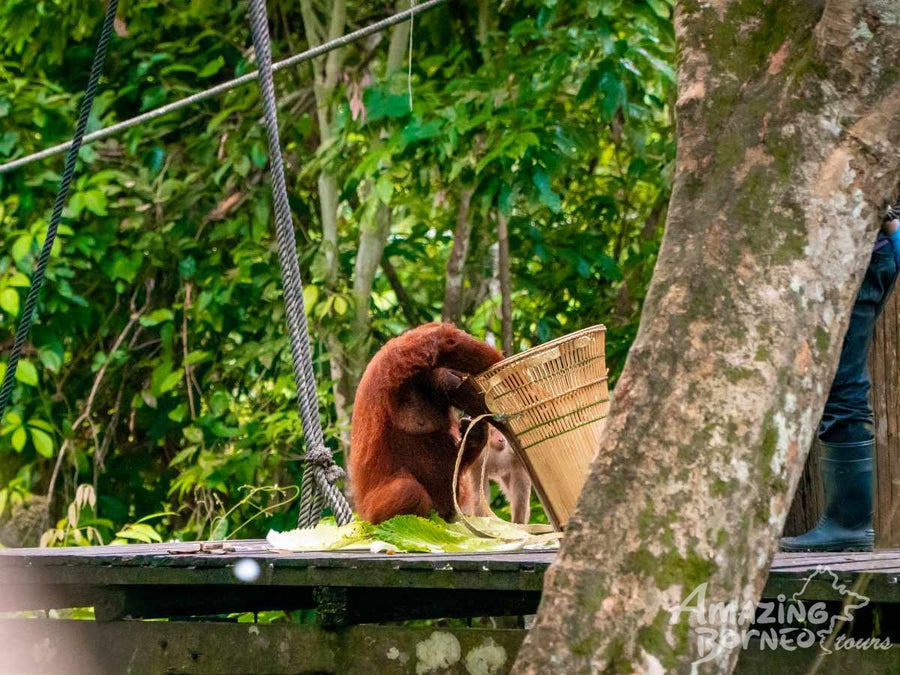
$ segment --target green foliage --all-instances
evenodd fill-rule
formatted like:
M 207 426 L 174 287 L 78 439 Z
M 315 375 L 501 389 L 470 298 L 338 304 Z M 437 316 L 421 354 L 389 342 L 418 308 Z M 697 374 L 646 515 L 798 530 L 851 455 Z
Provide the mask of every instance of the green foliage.
M 320 150 L 312 79 L 303 65 L 277 75 L 281 124 L 326 440 L 337 451 L 340 440 L 326 343 L 355 341 L 354 265 L 359 239 L 381 206 L 390 210 L 391 230 L 386 249 L 413 307 L 401 308 L 395 289 L 379 270 L 371 296 L 372 336 L 368 350 L 409 327 L 407 309 L 422 321 L 440 317 L 446 266 L 462 190 L 472 190 L 472 244 L 465 274 L 463 326 L 478 336 L 500 335 L 499 296 L 495 282 L 495 221 L 502 214 L 509 222 L 516 350 L 601 321 L 608 325 L 610 374 L 615 377 L 636 330 L 639 311 L 656 256 L 674 156 L 672 120 L 674 42 L 669 1 L 513 0 L 502 4 L 481 34 L 474 3 L 451 3 L 415 21 L 411 109 L 405 71 L 385 77 L 386 39 L 349 46 L 334 97 L 335 139 Z M 302 446 L 271 223 L 265 145 L 256 88 L 248 86 L 84 148 L 9 412 L 0 423 L 0 512 L 53 489 L 55 509 L 63 509 L 83 482 L 96 487 L 96 505 L 79 505 L 74 521 L 62 512 L 52 538 L 56 543 L 206 537 L 290 529 L 296 517 L 282 488 L 239 496 L 241 486 L 298 484 Z M 193 0 L 133 0 L 124 5 L 89 130 L 113 123 L 253 69 L 244 5 Z M 102 3 L 12 0 L 0 9 L 0 162 L 69 139 L 100 23 Z M 0 341 L 7 350 L 47 223 L 63 160 L 58 156 L 0 177 Z M 323 167 L 337 177 L 340 188 L 337 283 L 326 283 L 316 178 Z M 278 1 L 271 8 L 276 58 L 306 47 L 299 4 Z M 349 17 L 371 17 L 393 11 L 393 2 L 349 2 Z

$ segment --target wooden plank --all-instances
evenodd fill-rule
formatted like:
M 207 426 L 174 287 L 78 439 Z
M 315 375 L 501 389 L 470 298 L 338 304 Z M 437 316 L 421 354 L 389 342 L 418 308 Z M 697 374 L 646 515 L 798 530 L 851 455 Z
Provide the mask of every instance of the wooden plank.
M 900 382 L 900 359 L 898 355 L 900 304 L 900 294 L 894 292 L 876 325 L 870 361 L 873 384 L 871 400 L 876 416 L 876 491 L 875 512 L 876 533 L 879 546 L 897 545 L 900 540 L 900 526 L 895 513 L 900 495 L 897 484 L 900 479 L 900 463 L 897 458 L 900 451 L 900 415 L 898 393 Z
M 291 609 L 312 606 L 308 589 L 331 587 L 395 592 L 401 589 L 453 591 L 464 597 L 468 591 L 492 594 L 492 601 L 527 596 L 532 603 L 542 589 L 543 576 L 555 553 L 449 554 L 445 555 L 423 554 L 382 555 L 326 552 L 281 554 L 266 550 L 263 542 L 236 542 L 236 551 L 223 554 L 170 554 L 157 545 L 98 547 L 94 550 L 28 549 L 0 551 L 0 584 L 6 591 L 0 605 L 4 610 L 92 605 L 103 607 L 107 616 L 164 616 L 231 611 L 251 611 L 274 608 Z M 842 584 L 850 585 L 861 572 L 873 573 L 868 588 L 875 601 L 900 602 L 900 550 L 866 553 L 798 553 L 776 555 L 765 591 L 766 597 L 798 590 L 821 565 L 839 575 Z M 235 563 L 249 557 L 259 564 L 259 577 L 250 585 L 235 578 Z M 840 599 L 840 591 L 822 579 L 807 588 L 807 597 L 826 600 Z M 432 604 L 433 617 L 451 609 L 456 601 Z
M 123 622 L 103 623 L 83 621 L 9 620 L 0 622 L 0 671 L 14 673 L 84 674 L 169 672 L 186 673 L 339 673 L 349 675 L 403 675 L 416 672 L 437 672 L 451 674 L 484 673 L 502 674 L 509 673 L 526 631 L 455 627 L 415 628 L 396 626 L 357 626 L 340 630 L 324 630 L 313 626 L 195 622 Z M 736 671 L 740 674 L 777 673 L 788 675 L 806 673 L 818 655 L 818 647 L 793 651 L 761 649 L 753 642 L 742 652 Z M 900 647 L 887 650 L 837 651 L 823 659 L 820 673 L 827 675 L 852 672 L 856 675 L 876 675 L 900 673 Z

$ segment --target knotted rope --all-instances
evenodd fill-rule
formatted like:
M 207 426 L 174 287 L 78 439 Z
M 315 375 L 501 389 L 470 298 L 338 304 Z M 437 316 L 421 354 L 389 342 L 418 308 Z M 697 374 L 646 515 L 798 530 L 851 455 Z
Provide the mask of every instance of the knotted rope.
M 342 469 L 335 464 L 323 438 L 313 368 L 296 243 L 288 199 L 279 137 L 270 40 L 265 0 L 250 0 L 250 24 L 258 68 L 258 76 L 268 142 L 278 254 L 283 282 L 286 313 L 294 376 L 298 392 L 298 406 L 306 444 L 306 464 L 301 490 L 301 501 L 298 525 L 302 528 L 314 527 L 320 519 L 323 505 L 326 500 L 333 510 L 339 526 L 352 520 L 352 512 L 346 499 L 333 483 L 344 474 Z

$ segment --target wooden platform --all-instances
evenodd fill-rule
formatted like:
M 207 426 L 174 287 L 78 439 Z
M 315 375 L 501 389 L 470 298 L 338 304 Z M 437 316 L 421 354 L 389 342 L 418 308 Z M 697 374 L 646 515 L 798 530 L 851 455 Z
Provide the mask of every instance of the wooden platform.
M 77 652 L 90 667 L 81 670 L 62 657 L 47 662 L 46 672 L 120 672 L 121 659 L 139 658 L 135 672 L 253 672 L 251 653 L 264 660 L 266 671 L 367 672 L 374 662 L 352 655 L 367 645 L 385 646 L 378 672 L 416 672 L 390 660 L 392 653 L 412 654 L 434 631 L 372 624 L 414 619 L 522 616 L 536 612 L 545 573 L 555 553 L 452 554 L 288 553 L 273 551 L 264 541 L 143 545 L 59 549 L 0 550 L 0 612 L 93 606 L 98 622 L 0 619 L 0 643 L 23 646 L 19 653 L 0 654 L 0 672 L 19 672 L 43 640 L 50 640 L 56 655 Z M 900 549 L 868 553 L 778 554 L 771 570 L 763 597 L 789 596 L 803 589 L 804 601 L 841 601 L 841 589 L 864 579 L 864 592 L 879 609 L 879 621 L 898 621 L 900 610 Z M 508 666 L 524 635 L 524 630 L 488 630 L 456 626 L 442 631 L 473 651 L 494 645 L 506 651 Z M 274 626 L 221 623 L 221 616 L 231 613 L 316 608 L 316 626 Z M 861 672 L 894 672 L 889 664 L 900 663 L 896 650 L 867 656 L 874 669 L 856 668 Z M 258 579 L 250 583 L 237 579 L 235 564 L 250 559 L 259 567 Z M 265 652 L 276 644 L 290 657 L 279 668 L 265 661 Z M 749 664 L 769 655 L 748 652 L 742 661 Z M 797 661 L 798 672 L 808 664 L 798 654 L 779 656 Z M 113 642 L 118 646 L 88 653 L 84 649 Z M 168 618 L 169 623 L 129 621 L 129 619 Z M 441 672 L 466 672 L 462 659 L 459 668 Z M 847 665 L 846 656 L 831 663 Z M 778 668 L 794 673 L 784 662 Z M 306 659 L 301 669 L 295 660 Z
M 103 618 L 175 616 L 316 606 L 312 589 L 339 588 L 360 598 L 387 588 L 408 593 L 414 604 L 408 611 L 418 617 L 424 610 L 434 616 L 458 603 L 448 601 L 446 592 L 436 604 L 425 601 L 432 591 L 453 591 L 474 598 L 462 604 L 468 613 L 483 606 L 492 616 L 510 602 L 508 614 L 519 614 L 530 605 L 536 606 L 546 570 L 556 553 L 438 554 L 374 554 L 358 552 L 289 553 L 273 551 L 263 539 L 223 543 L 184 543 L 68 548 L 0 550 L 0 611 L 41 608 L 98 605 L 112 613 Z M 773 597 L 798 591 L 818 567 L 828 568 L 845 585 L 867 573 L 867 592 L 880 602 L 900 603 L 900 548 L 868 553 L 777 553 L 763 597 Z M 840 600 L 832 576 L 819 574 L 808 584 L 804 596 L 812 600 Z M 259 567 L 259 578 L 250 584 L 239 580 L 234 572 L 236 562 L 251 558 Z M 173 587 L 190 586 L 190 594 L 169 592 Z

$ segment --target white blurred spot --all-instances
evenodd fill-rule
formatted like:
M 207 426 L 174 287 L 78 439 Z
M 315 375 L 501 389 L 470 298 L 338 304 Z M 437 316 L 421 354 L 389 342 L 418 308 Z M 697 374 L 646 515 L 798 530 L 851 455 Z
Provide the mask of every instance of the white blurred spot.
M 246 558 L 238 561 L 234 567 L 234 575 L 238 580 L 249 583 L 257 580 L 260 575 L 260 568 L 258 563 L 252 559 Z

